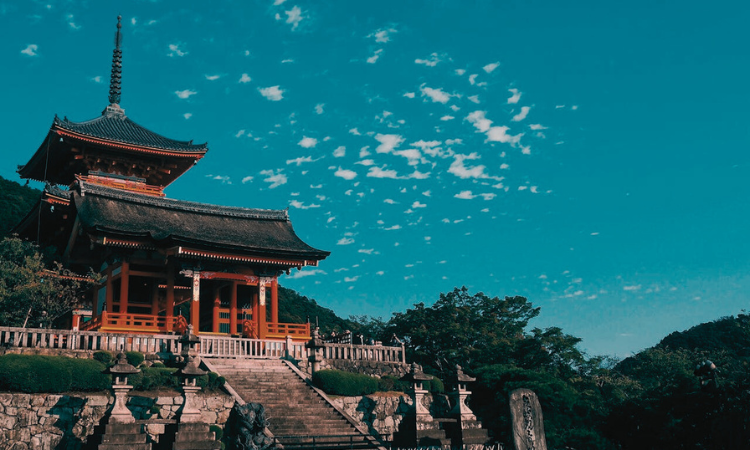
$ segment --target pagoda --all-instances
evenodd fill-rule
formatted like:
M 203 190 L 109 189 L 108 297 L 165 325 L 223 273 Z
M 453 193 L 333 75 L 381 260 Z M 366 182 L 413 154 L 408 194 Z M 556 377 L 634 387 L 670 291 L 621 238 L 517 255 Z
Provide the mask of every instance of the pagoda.
M 55 117 L 45 139 L 27 163 L 17 169 L 21 177 L 47 183 L 39 202 L 16 228 L 18 235 L 56 249 L 64 265 L 73 271 L 84 272 L 90 267 L 99 272 L 102 278 L 89 295 L 92 311 L 90 321 L 74 317 L 71 323 L 74 329 L 132 333 L 159 333 L 182 332 L 190 324 L 197 333 L 236 335 L 264 339 L 285 338 L 310 339 L 310 324 L 285 324 L 278 321 L 278 276 L 293 269 L 316 265 L 330 253 L 310 247 L 295 234 L 287 210 L 266 210 L 212 205 L 166 198 L 163 190 L 206 155 L 208 145 L 166 138 L 132 121 L 120 106 L 122 62 L 121 17 L 118 17 L 109 94 L 109 104 L 99 117 L 81 123 Z

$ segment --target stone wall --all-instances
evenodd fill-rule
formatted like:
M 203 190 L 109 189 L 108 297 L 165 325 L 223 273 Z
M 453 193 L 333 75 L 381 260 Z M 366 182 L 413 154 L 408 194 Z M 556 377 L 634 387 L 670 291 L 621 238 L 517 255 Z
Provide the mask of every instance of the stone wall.
M 332 402 L 356 420 L 358 424 L 369 430 L 371 434 L 378 436 L 384 440 L 391 441 L 392 437 L 407 414 L 412 410 L 413 400 L 406 394 L 399 395 L 395 394 L 348 397 L 338 397 L 332 398 Z
M 99 423 L 115 399 L 111 395 L 103 394 L 68 394 L 70 395 L 5 393 L 0 395 L 0 450 L 51 450 L 55 449 L 78 450 Z M 146 427 L 151 439 L 158 442 L 158 435 L 164 432 L 165 424 L 175 419 L 176 413 L 182 405 L 183 397 L 176 392 L 169 395 L 150 397 L 134 395 L 129 398 L 128 405 L 137 420 L 150 420 Z M 196 401 L 206 423 L 224 426 L 235 400 L 230 396 L 222 393 L 198 394 Z
M 403 377 L 408 372 L 409 368 L 407 365 L 400 363 L 373 361 L 361 360 L 338 360 L 326 359 L 321 362 L 321 370 L 332 369 L 355 373 L 364 374 L 377 377 L 381 377 L 385 375 L 393 376 L 399 378 Z M 297 360 L 297 367 L 306 375 L 311 376 L 310 362 L 306 360 Z

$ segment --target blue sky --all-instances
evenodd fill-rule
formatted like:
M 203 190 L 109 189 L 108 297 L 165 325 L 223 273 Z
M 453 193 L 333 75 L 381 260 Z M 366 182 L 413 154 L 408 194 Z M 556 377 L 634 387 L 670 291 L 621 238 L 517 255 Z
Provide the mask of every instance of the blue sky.
M 168 137 L 209 143 L 208 156 L 165 191 L 172 198 L 238 206 L 289 210 L 297 233 L 312 246 L 333 252 L 320 266 L 285 276 L 281 282 L 342 315 L 367 314 L 385 318 L 418 302 L 433 303 L 441 293 L 462 285 L 493 296 L 524 295 L 543 310 L 532 326 L 557 326 L 583 339 L 582 348 L 593 354 L 626 355 L 652 345 L 669 332 L 742 311 L 750 299 L 748 148 L 750 51 L 747 47 L 750 6 L 745 2 L 691 2 L 415 1 L 270 1 L 140 2 L 42 1 L 0 3 L 1 118 L 5 143 L 0 175 L 18 181 L 15 169 L 36 150 L 56 114 L 78 122 L 96 117 L 106 105 L 116 15 L 123 14 L 123 107 L 130 119 Z

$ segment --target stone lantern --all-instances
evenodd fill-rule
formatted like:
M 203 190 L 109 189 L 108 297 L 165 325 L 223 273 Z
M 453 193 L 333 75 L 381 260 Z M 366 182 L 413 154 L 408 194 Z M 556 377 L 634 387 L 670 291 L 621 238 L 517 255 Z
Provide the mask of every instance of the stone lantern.
M 116 356 L 117 360 L 114 365 L 104 370 L 103 373 L 112 375 L 113 379 L 112 387 L 115 397 L 115 402 L 109 420 L 110 423 L 134 423 L 135 419 L 126 405 L 128 392 L 134 387 L 127 383 L 128 379 L 128 375 L 139 373 L 141 371 L 128 363 L 125 353 L 121 352 Z
M 202 417 L 200 411 L 195 404 L 195 395 L 197 391 L 201 389 L 196 383 L 196 379 L 201 376 L 206 375 L 206 371 L 200 369 L 200 358 L 198 355 L 197 345 L 200 341 L 199 337 L 193 333 L 193 325 L 188 325 L 186 332 L 181 338 L 182 350 L 181 354 L 184 365 L 174 374 L 182 379 L 181 387 L 183 392 L 184 400 L 182 412 L 180 418 L 180 422 L 191 423 L 202 422 Z
M 401 379 L 411 382 L 413 387 L 412 394 L 416 413 L 417 429 L 420 429 L 420 424 L 432 423 L 433 420 L 428 407 L 425 403 L 426 401 L 426 395 L 428 392 L 423 386 L 423 382 L 433 379 L 432 377 L 424 373 L 421 366 L 415 363 L 412 363 L 408 374 Z
M 319 327 L 315 327 L 311 333 L 311 339 L 304 345 L 309 351 L 308 361 L 309 361 L 312 374 L 320 370 L 323 359 L 323 348 L 325 347 L 325 343 L 320 335 Z
M 477 419 L 473 412 L 469 407 L 467 402 L 468 398 L 471 393 L 467 388 L 467 384 L 476 381 L 476 378 L 470 376 L 464 373 L 462 367 L 459 365 L 455 365 L 455 375 L 451 380 L 454 388 L 450 395 L 453 404 L 453 408 L 450 414 L 464 422 L 476 422 Z

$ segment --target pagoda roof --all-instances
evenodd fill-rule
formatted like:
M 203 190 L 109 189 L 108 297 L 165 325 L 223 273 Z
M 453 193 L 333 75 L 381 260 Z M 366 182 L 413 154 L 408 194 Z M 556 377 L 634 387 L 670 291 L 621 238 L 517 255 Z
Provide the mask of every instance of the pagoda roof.
M 203 153 L 207 151 L 207 143 L 193 145 L 193 141 L 181 141 L 168 138 L 147 129 L 128 118 L 122 109 L 109 106 L 99 117 L 84 122 L 75 122 L 55 116 L 53 127 L 79 135 L 113 143 L 128 144 L 137 147 L 178 152 Z
M 294 232 L 287 210 L 267 210 L 220 206 L 151 196 L 80 182 L 72 195 L 78 218 L 85 231 L 100 238 L 127 240 L 147 243 L 159 248 L 182 246 L 208 252 L 214 256 L 225 253 L 240 256 L 259 256 L 271 258 L 302 260 L 302 265 L 314 264 L 327 257 L 331 253 L 316 249 L 303 242 Z

